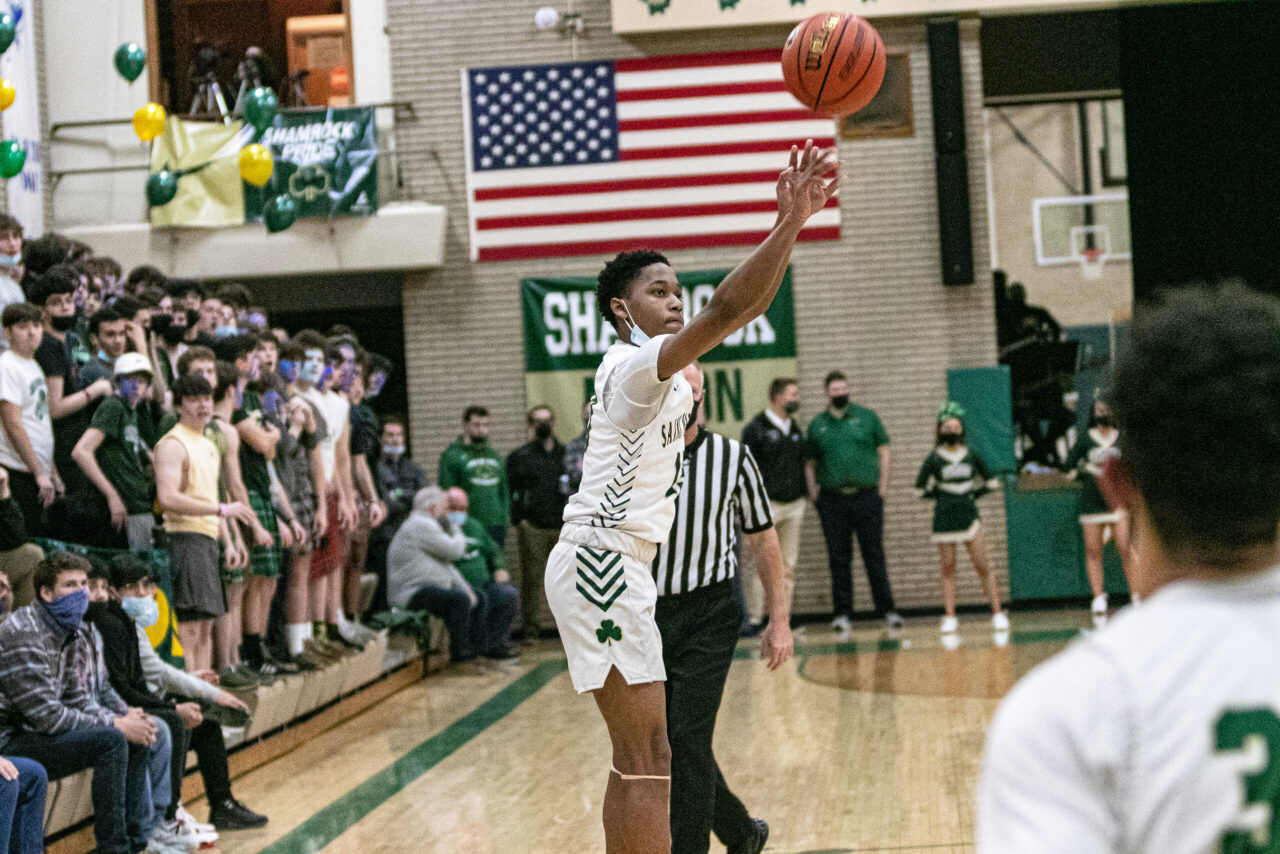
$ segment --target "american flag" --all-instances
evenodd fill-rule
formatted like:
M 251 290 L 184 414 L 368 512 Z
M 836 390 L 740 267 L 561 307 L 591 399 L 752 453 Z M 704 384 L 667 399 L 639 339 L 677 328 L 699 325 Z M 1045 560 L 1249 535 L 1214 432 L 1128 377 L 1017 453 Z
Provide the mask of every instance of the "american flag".
M 776 217 L 775 183 L 792 144 L 833 145 L 834 122 L 802 107 L 784 88 L 778 49 L 616 60 L 463 69 L 471 259 L 491 261 L 613 253 L 641 247 L 672 249 L 756 244 L 766 236 Z M 841 234 L 838 200 L 834 199 L 804 227 L 800 240 L 837 240 Z

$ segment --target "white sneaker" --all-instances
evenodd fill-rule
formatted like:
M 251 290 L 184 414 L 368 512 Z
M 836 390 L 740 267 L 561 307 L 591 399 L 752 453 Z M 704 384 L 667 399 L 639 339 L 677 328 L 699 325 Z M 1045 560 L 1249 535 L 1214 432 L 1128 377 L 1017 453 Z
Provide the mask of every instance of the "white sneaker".
M 890 630 L 901 630 L 905 625 L 905 621 L 896 611 L 891 611 L 886 614 L 886 622 Z
M 1006 613 L 1002 611 L 993 615 L 992 620 L 992 626 L 994 631 L 999 632 L 1005 632 L 1009 631 L 1010 625 L 1008 617 Z
M 958 619 L 954 616 L 945 616 L 941 622 L 940 631 L 943 635 L 955 634 L 958 630 Z
M 155 826 L 148 840 L 148 850 L 156 849 L 167 854 L 174 852 L 188 852 L 199 846 L 193 842 L 189 844 L 170 829 L 166 829 L 161 822 Z
M 832 631 L 841 634 L 846 634 L 850 632 L 852 628 L 851 620 L 846 615 L 840 615 L 833 620 L 830 625 Z
M 219 837 L 215 827 L 209 823 L 200 822 L 179 803 L 175 815 L 176 820 L 193 829 L 197 838 L 201 844 L 211 844 L 216 842 Z

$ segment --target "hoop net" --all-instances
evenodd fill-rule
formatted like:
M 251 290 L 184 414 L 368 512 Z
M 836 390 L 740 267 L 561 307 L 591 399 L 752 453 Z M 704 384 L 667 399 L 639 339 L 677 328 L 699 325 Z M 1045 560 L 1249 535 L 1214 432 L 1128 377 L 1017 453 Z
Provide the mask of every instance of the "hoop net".
M 1088 280 L 1100 280 L 1103 276 L 1103 272 L 1106 255 L 1099 249 L 1084 249 L 1081 253 L 1080 263 L 1083 277 Z

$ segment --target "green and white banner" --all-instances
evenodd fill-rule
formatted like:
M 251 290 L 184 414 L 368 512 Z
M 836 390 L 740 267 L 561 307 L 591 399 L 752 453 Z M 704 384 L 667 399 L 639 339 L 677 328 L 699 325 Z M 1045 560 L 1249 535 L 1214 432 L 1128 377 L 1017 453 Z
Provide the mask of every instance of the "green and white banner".
M 271 150 L 275 163 L 273 176 L 262 189 L 245 184 L 245 214 L 248 221 L 261 221 L 263 208 L 268 198 L 284 193 L 293 198 L 300 217 L 369 216 L 377 212 L 377 148 L 375 115 L 372 106 L 299 111 L 280 111 L 259 141 Z
M 581 430 L 581 408 L 594 392 L 594 376 L 604 352 L 617 340 L 613 327 L 602 318 L 597 308 L 594 278 L 526 278 L 521 281 L 524 332 L 527 405 L 548 405 L 555 414 L 558 438 L 566 442 Z M 700 360 L 707 379 L 705 407 L 709 428 L 738 439 L 744 424 L 767 405 L 768 386 L 775 377 L 796 377 L 796 347 L 791 275 L 789 268 L 770 308 Z M 728 271 L 714 270 L 679 274 L 686 322 L 704 307 Z

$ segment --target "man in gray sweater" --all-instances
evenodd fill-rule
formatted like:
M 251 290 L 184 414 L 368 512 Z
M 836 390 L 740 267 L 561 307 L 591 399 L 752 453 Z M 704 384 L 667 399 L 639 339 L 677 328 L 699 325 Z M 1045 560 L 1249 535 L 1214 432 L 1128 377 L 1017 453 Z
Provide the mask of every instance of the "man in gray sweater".
M 463 519 L 452 518 L 444 492 L 438 487 L 430 486 L 417 491 L 413 501 L 413 511 L 394 536 L 388 549 L 387 560 L 388 602 L 395 608 L 428 612 L 444 620 L 450 636 L 450 659 L 453 664 L 468 662 L 480 656 L 502 657 L 483 647 L 489 615 L 483 603 L 454 564 L 466 551 L 466 539 L 461 530 Z

